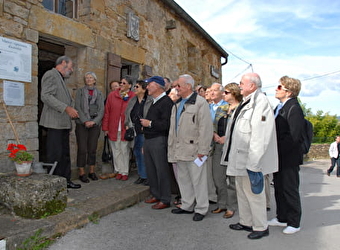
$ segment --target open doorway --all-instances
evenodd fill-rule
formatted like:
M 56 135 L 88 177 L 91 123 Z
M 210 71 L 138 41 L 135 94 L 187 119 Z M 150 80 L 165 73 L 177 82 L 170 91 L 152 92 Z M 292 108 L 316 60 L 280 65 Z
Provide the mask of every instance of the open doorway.
M 39 53 L 38 51 L 38 121 L 39 123 L 43 105 L 40 95 L 41 91 L 41 80 L 45 72 L 53 68 L 58 57 L 64 55 L 65 51 L 65 46 L 57 44 L 46 41 L 41 37 L 38 44 Z M 46 162 L 46 145 L 45 147 L 46 141 L 46 128 L 39 126 L 39 158 L 40 162 Z

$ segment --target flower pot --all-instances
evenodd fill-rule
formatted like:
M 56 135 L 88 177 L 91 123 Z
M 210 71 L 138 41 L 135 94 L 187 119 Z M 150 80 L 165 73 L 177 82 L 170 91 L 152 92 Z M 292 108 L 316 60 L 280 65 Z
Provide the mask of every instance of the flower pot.
M 31 168 L 32 162 L 25 162 L 19 163 L 15 162 L 16 171 L 17 171 L 16 175 L 21 176 L 27 176 L 31 175 L 32 171 L 31 173 Z

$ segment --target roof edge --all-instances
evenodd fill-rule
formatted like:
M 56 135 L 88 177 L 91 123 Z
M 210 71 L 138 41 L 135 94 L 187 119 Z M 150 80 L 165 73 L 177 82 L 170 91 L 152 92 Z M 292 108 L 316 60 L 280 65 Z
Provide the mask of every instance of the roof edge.
M 177 14 L 190 24 L 206 38 L 209 42 L 213 44 L 215 48 L 219 51 L 226 60 L 223 64 L 222 62 L 222 66 L 226 64 L 227 64 L 229 54 L 212 38 L 196 21 L 186 12 L 173 0 L 160 0 L 163 2 L 173 9 Z

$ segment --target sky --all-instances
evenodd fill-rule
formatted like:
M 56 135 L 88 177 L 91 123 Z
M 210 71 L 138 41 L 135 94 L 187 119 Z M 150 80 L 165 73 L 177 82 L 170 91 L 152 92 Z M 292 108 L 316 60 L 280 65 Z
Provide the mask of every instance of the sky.
M 331 115 L 340 115 L 340 0 L 282 0 L 278 1 L 273 0 L 174 0 L 229 54 L 227 65 L 222 67 L 223 85 L 232 82 L 240 82 L 242 74 L 254 71 L 262 78 L 262 89 L 267 95 L 274 106 L 279 102 L 275 97 L 275 89 L 280 78 L 286 75 L 300 80 L 302 85 L 299 97 L 302 103 L 315 114 L 319 111 L 327 112 Z

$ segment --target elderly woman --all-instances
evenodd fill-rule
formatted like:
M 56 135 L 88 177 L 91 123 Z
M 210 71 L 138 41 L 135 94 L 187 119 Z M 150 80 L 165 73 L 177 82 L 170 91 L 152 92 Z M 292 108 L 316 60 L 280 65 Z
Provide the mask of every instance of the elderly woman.
M 220 165 L 220 161 L 222 156 L 223 145 L 225 140 L 225 132 L 227 124 L 233 112 L 238 106 L 242 99 L 242 94 L 241 96 L 239 85 L 235 83 L 230 83 L 225 86 L 225 90 L 223 94 L 223 98 L 228 104 L 220 106 L 216 111 L 214 123 L 214 135 L 213 137 L 215 149 L 212 158 L 213 164 L 213 179 L 216 187 L 217 193 L 217 203 L 218 207 L 210 212 L 215 214 L 218 213 L 225 212 L 223 217 L 227 219 L 233 217 L 234 214 L 237 207 L 237 203 L 235 183 L 235 176 L 226 176 L 226 166 Z
M 128 104 L 127 108 L 125 112 L 125 126 L 128 128 L 133 127 L 135 131 L 136 135 L 134 141 L 133 151 L 136 161 L 139 178 L 133 183 L 138 184 L 142 184 L 146 185 L 148 184 L 145 166 L 143 151 L 144 138 L 142 126 L 140 122 L 140 118 L 144 118 L 153 102 L 152 97 L 148 96 L 148 92 L 146 88 L 148 84 L 144 81 L 138 80 L 134 87 L 136 96 L 132 97 Z
M 115 178 L 118 180 L 122 180 L 124 181 L 128 180 L 129 168 L 129 142 L 124 139 L 126 128 L 124 125 L 125 117 L 125 111 L 127 107 L 128 103 L 131 98 L 135 96 L 135 93 L 130 90 L 133 84 L 133 80 L 132 77 L 127 75 L 128 76 L 123 77 L 120 83 L 120 87 L 118 90 L 110 92 L 107 98 L 104 115 L 102 129 L 107 136 L 108 134 L 110 146 L 113 153 L 114 165 L 117 174 Z
M 301 88 L 300 80 L 284 76 L 279 81 L 279 85 L 277 86 L 275 96 L 280 102 L 275 111 L 275 118 L 278 148 L 279 164 L 279 168 L 278 172 L 274 173 L 274 182 L 276 206 L 276 217 L 267 223 L 272 226 L 281 226 L 285 227 L 282 233 L 289 234 L 294 234 L 300 230 L 301 210 L 301 204 L 299 192 L 299 166 L 303 161 L 303 154 L 301 148 L 302 133 L 304 126 L 304 115 L 301 107 L 297 99 L 299 93 Z
M 89 164 L 89 172 L 88 177 L 93 180 L 98 180 L 95 171 L 96 156 L 97 144 L 101 129 L 101 123 L 104 112 L 104 98 L 102 93 L 95 87 L 97 78 L 94 72 L 87 72 L 85 75 L 85 86 L 79 89 L 76 94 L 75 107 L 79 114 L 79 119 L 76 120 L 76 128 L 75 130 L 78 148 L 77 153 L 77 165 L 79 169 L 79 179 L 85 183 L 90 182 L 85 173 L 85 166 Z

